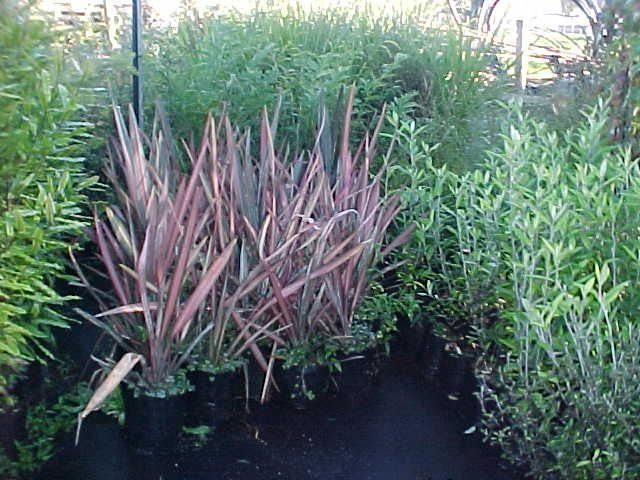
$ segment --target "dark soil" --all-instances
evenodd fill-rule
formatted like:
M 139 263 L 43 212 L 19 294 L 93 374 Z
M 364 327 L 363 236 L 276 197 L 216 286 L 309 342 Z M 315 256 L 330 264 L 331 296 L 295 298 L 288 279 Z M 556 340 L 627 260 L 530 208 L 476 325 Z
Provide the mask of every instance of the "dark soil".
M 176 444 L 175 453 L 161 457 L 138 456 L 130 450 L 116 421 L 101 414 L 94 414 L 85 421 L 79 447 L 73 447 L 71 438 L 65 439 L 61 452 L 47 464 L 37 479 L 48 480 L 232 480 L 307 480 L 324 479 L 347 480 L 513 480 L 520 478 L 512 471 L 502 468 L 498 453 L 483 443 L 477 433 L 469 435 L 462 433 L 475 422 L 462 412 L 468 410 L 464 403 L 449 401 L 419 375 L 412 359 L 400 357 L 383 363 L 377 382 L 356 398 L 335 394 L 306 410 L 298 411 L 282 404 L 269 405 L 255 409 L 251 415 L 237 414 L 212 433 L 204 446 L 197 447 L 187 438 Z

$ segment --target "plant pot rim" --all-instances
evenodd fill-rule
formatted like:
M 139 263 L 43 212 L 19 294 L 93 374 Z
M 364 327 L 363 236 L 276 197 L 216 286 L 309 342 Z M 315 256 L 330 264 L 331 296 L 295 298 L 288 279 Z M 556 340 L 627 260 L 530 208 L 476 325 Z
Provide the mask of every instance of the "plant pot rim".
M 185 395 L 192 390 L 193 386 L 189 385 L 184 389 L 174 392 L 169 392 L 169 391 L 160 389 L 152 390 L 143 386 L 138 385 L 128 381 L 124 381 L 120 384 L 123 388 L 123 394 L 125 390 L 134 398 L 139 398 L 143 397 L 148 398 L 161 400 L 165 399 L 169 399 Z

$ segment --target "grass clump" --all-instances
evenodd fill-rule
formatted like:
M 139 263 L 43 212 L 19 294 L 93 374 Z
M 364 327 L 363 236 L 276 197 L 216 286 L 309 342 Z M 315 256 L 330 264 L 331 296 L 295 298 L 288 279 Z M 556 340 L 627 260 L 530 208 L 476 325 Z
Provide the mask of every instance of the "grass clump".
M 480 107 L 498 95 L 483 76 L 487 65 L 486 50 L 469 39 L 452 32 L 444 32 L 427 26 L 427 15 L 422 10 L 376 16 L 369 9 L 305 11 L 300 8 L 290 8 L 284 11 L 257 11 L 250 14 L 228 13 L 198 21 L 183 18 L 175 31 L 156 29 L 148 34 L 146 68 L 147 98 L 162 96 L 179 137 L 196 132 L 209 110 L 226 110 L 235 123 L 258 129 L 257 119 L 263 107 L 273 108 L 282 97 L 279 129 L 283 145 L 287 144 L 297 151 L 312 148 L 319 122 L 318 107 L 325 104 L 334 117 L 341 118 L 340 106 L 345 88 L 355 85 L 358 90 L 353 125 L 357 137 L 372 127 L 383 104 L 392 104 L 399 115 L 412 117 L 426 131 L 428 143 L 441 145 L 434 155 L 437 161 L 464 168 L 478 160 L 469 147 L 472 139 L 483 137 L 477 129 Z M 385 132 L 393 133 L 393 125 L 388 125 Z M 332 125 L 333 132 L 340 129 Z

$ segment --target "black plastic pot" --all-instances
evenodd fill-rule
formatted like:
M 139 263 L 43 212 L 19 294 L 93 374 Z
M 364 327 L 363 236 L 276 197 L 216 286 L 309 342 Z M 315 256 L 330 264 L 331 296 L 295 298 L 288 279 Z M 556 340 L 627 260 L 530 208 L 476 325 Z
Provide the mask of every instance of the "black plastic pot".
M 480 418 L 481 408 L 479 400 L 477 395 L 479 391 L 479 383 L 474 371 L 473 363 L 468 357 L 452 352 L 446 352 L 439 379 L 441 387 L 448 399 L 457 401 L 458 405 L 458 412 L 468 420 L 466 421 L 475 422 Z
M 418 321 L 413 322 L 413 321 L 404 315 L 400 315 L 397 322 L 398 336 L 403 353 L 408 354 L 409 356 L 418 358 L 421 354 L 424 344 L 425 335 L 428 334 L 429 329 L 424 322 Z
M 187 417 L 187 424 L 191 426 L 204 425 L 216 427 L 223 423 L 232 414 L 234 403 L 234 390 L 237 383 L 235 372 L 227 372 L 214 375 L 198 370 L 187 373 L 187 377 L 195 390 L 189 394 L 189 411 Z
M 307 409 L 327 393 L 330 381 L 329 369 L 325 366 L 314 365 L 294 366 L 287 369 L 282 368 L 281 364 L 278 364 L 276 371 L 276 380 L 279 387 L 282 399 L 295 409 Z
M 436 335 L 432 332 L 428 332 L 425 336 L 421 353 L 418 357 L 418 363 L 421 373 L 429 380 L 435 380 L 439 379 L 442 366 L 445 354 L 446 339 Z
M 170 396 L 163 398 L 147 396 L 142 394 L 136 398 L 129 386 L 123 386 L 122 393 L 125 411 L 125 436 L 129 446 L 135 453 L 145 455 L 164 455 L 174 451 L 184 423 L 184 418 L 188 405 L 186 394 Z
M 253 355 L 249 355 L 247 363 L 240 369 L 234 378 L 233 387 L 233 395 L 235 399 L 241 399 L 242 403 L 240 407 L 248 412 L 252 411 L 260 407 L 266 372 L 254 357 Z M 269 362 L 270 352 L 270 348 L 259 347 L 266 362 Z
M 15 447 L 15 440 L 23 438 L 26 432 L 25 419 L 25 413 L 23 409 L 16 408 L 12 408 L 0 413 L 0 447 L 8 457 L 9 459 L 13 459 L 17 458 L 17 451 Z
M 378 352 L 372 349 L 358 354 L 344 356 L 340 359 L 341 365 L 341 371 L 333 375 L 335 385 L 338 394 L 344 397 L 353 404 L 365 397 L 368 391 L 373 385 L 379 373 L 379 363 Z
M 446 352 L 443 358 L 442 366 L 439 373 L 439 381 L 444 393 L 452 400 L 459 400 L 463 394 L 470 390 L 466 384 L 469 378 L 467 374 L 469 368 L 466 360 L 462 355 Z
M 454 343 L 449 343 L 443 338 L 429 332 L 425 338 L 425 345 L 418 362 L 418 368 L 428 381 L 435 383 L 444 396 L 450 400 L 458 401 L 458 409 L 461 414 L 468 419 L 474 421 L 479 417 L 480 407 L 476 394 L 478 390 L 478 382 L 473 369 L 473 363 L 468 356 L 464 356 Z

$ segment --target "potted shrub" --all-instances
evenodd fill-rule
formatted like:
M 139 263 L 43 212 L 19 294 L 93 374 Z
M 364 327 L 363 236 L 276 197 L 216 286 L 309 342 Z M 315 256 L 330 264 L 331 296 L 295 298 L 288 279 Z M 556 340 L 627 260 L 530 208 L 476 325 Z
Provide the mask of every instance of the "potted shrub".
M 327 116 L 323 114 L 315 149 L 290 160 L 277 156 L 274 144 L 277 122 L 269 123 L 265 112 L 261 129 L 260 156 L 255 160 L 248 149 L 227 156 L 233 158 L 231 168 L 233 179 L 231 187 L 243 225 L 237 234 L 249 252 L 258 252 L 245 258 L 245 264 L 263 264 L 262 257 L 267 255 L 275 261 L 266 267 L 268 274 L 256 292 L 256 305 L 250 318 L 256 322 L 277 319 L 281 342 L 276 341 L 274 350 L 280 386 L 293 387 L 286 395 L 299 404 L 324 391 L 329 370 L 340 370 L 339 350 L 351 356 L 354 345 L 361 345 L 362 341 L 354 341 L 353 325 L 356 311 L 367 290 L 372 266 L 409 237 L 412 228 L 407 229 L 385 248 L 381 248 L 386 230 L 399 209 L 399 197 L 385 199 L 379 194 L 382 171 L 370 180 L 370 169 L 382 118 L 371 138 L 366 137 L 353 155 L 349 149 L 350 121 L 355 92 L 352 88 L 347 103 L 340 146 L 336 150 L 324 125 Z M 374 343 L 377 337 L 370 329 L 365 336 Z M 228 127 L 227 145 L 233 144 L 232 133 Z
M 320 352 L 325 343 L 318 334 L 324 327 L 328 302 L 322 291 L 322 276 L 358 253 L 362 246 L 353 242 L 354 235 L 337 245 L 331 245 L 326 242 L 330 231 L 347 214 L 341 213 L 322 219 L 314 218 L 314 205 L 322 201 L 328 186 L 320 155 L 299 156 L 289 163 L 276 155 L 273 139 L 277 129 L 276 121 L 270 124 L 265 113 L 263 117 L 259 155 L 256 159 L 250 151 L 248 138 L 237 135 L 227 119 L 223 129 L 224 139 L 218 143 L 220 164 L 217 169 L 228 173 L 224 189 L 212 184 L 210 190 L 223 190 L 235 212 L 239 247 L 237 261 L 237 279 L 256 289 L 237 304 L 234 321 L 238 311 L 246 311 L 248 324 L 259 324 L 275 330 L 268 335 L 275 348 L 268 365 L 269 349 L 265 344 L 263 352 L 252 344 L 252 351 L 257 362 L 266 374 L 267 380 L 260 392 L 260 397 L 264 400 L 268 385 L 272 382 L 274 369 L 280 372 L 294 366 L 293 358 L 305 358 L 303 369 L 325 361 L 320 360 L 327 352 Z M 256 281 L 249 280 L 246 273 L 252 269 L 264 272 L 264 276 Z M 308 390 L 305 396 L 315 396 Z M 297 397 L 299 392 L 292 392 L 293 398 Z
M 236 240 L 232 237 L 221 242 L 219 236 L 213 235 L 218 227 L 210 209 L 200 177 L 206 157 L 202 154 L 195 158 L 189 173 L 183 174 L 177 166 L 167 132 L 158 121 L 149 145 L 149 155 L 145 156 L 142 134 L 132 119 L 127 129 L 122 115 L 116 110 L 118 141 L 113 144 L 109 177 L 115 192 L 116 204 L 106 209 L 108 221 L 95 217 L 94 237 L 113 292 L 98 292 L 79 267 L 79 273 L 85 285 L 98 301 L 102 311 L 95 315 L 80 311 L 81 315 L 108 333 L 125 355 L 114 365 L 104 362 L 104 367 L 112 367 L 112 371 L 86 407 L 83 417 L 122 382 L 126 413 L 125 429 L 132 442 L 138 442 L 139 450 L 156 451 L 168 448 L 181 427 L 181 417 L 185 410 L 181 396 L 189 387 L 182 369 L 196 346 L 214 327 L 214 321 L 198 328 L 198 319 L 204 309 L 211 306 L 218 282 L 232 255 Z M 152 437 L 155 429 L 159 438 Z M 168 412 L 173 405 L 175 412 Z
M 366 135 L 353 153 L 349 146 L 355 90 L 351 88 L 341 126 L 341 140 L 336 146 L 330 137 L 330 129 L 321 129 L 317 143 L 326 175 L 330 180 L 323 195 L 323 202 L 318 203 L 314 212 L 315 218 L 327 218 L 335 212 L 346 213 L 329 233 L 325 242 L 333 247 L 348 239 L 355 245 L 362 245 L 362 249 L 322 277 L 322 290 L 327 297 L 328 341 L 334 344 L 337 386 L 349 395 L 359 392 L 369 385 L 377 371 L 377 347 L 383 344 L 387 350 L 391 332 L 395 330 L 395 315 L 388 315 L 390 309 L 384 307 L 387 296 L 377 280 L 396 266 L 384 263 L 386 255 L 408 240 L 413 231 L 413 224 L 409 225 L 391 241 L 386 242 L 387 230 L 400 210 L 400 198 L 397 194 L 389 197 L 384 194 L 381 183 L 389 161 L 390 149 L 377 174 L 372 174 L 371 167 L 375 160 L 377 140 L 385 117 L 384 108 L 372 136 Z M 368 298 L 367 305 L 362 305 L 372 287 L 376 289 L 376 295 Z
M 386 256 L 409 239 L 415 229 L 411 223 L 390 242 L 385 242 L 387 230 L 401 208 L 399 194 L 388 197 L 381 193 L 381 183 L 389 158 L 384 158 L 383 167 L 373 176 L 370 168 L 374 162 L 377 140 L 385 115 L 383 110 L 373 134 L 362 139 L 354 155 L 349 148 L 351 119 L 355 90 L 351 89 L 347 102 L 342 127 L 342 137 L 339 147 L 326 148 L 331 142 L 325 130 L 319 132 L 323 166 L 331 180 L 324 195 L 324 202 L 318 203 L 315 215 L 319 218 L 326 218 L 334 212 L 348 212 L 329 233 L 326 242 L 330 245 L 339 245 L 346 239 L 352 238 L 351 242 L 363 246 L 358 252 L 323 277 L 322 286 L 328 300 L 329 334 L 337 343 L 339 370 L 348 369 L 340 375 L 345 387 L 348 383 L 356 386 L 356 390 L 364 385 L 357 379 L 360 368 L 364 377 L 373 375 L 376 366 L 371 363 L 375 356 L 374 351 L 379 344 L 388 344 L 390 332 L 395 329 L 395 315 L 389 315 L 379 318 L 386 297 L 376 280 L 393 269 L 396 265 L 386 265 L 382 270 L 376 270 L 375 266 L 382 265 Z M 367 307 L 361 311 L 362 304 L 372 286 L 377 286 L 377 300 L 372 299 Z
M 236 382 L 236 373 L 239 367 L 246 364 L 246 352 L 250 351 L 257 362 L 266 368 L 267 362 L 257 344 L 263 337 L 279 341 L 275 320 L 261 324 L 247 318 L 254 306 L 255 297 L 250 294 L 267 276 L 267 265 L 277 261 L 284 254 L 275 250 L 272 256 L 263 256 L 259 262 L 250 263 L 247 259 L 248 245 L 241 237 L 219 281 L 219 288 L 206 298 L 203 308 L 199 309 L 196 322 L 198 330 L 207 332 L 195 355 L 192 359 L 190 377 L 195 386 L 194 401 L 194 412 L 196 417 L 209 423 L 218 423 L 231 408 Z M 222 247 L 242 231 L 241 226 L 244 220 L 235 206 L 237 188 L 233 159 L 240 157 L 239 145 L 234 142 L 235 137 L 228 118 L 223 116 L 220 123 L 221 128 L 217 128 L 215 120 L 210 115 L 197 156 L 206 156 L 201 179 L 212 214 L 216 221 L 208 225 L 207 235 Z

